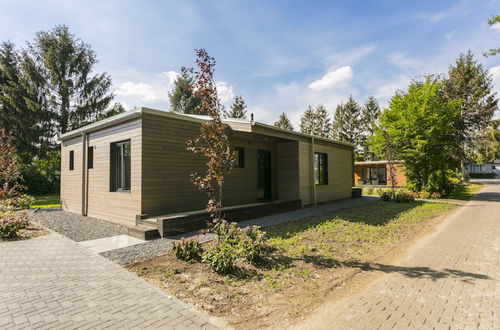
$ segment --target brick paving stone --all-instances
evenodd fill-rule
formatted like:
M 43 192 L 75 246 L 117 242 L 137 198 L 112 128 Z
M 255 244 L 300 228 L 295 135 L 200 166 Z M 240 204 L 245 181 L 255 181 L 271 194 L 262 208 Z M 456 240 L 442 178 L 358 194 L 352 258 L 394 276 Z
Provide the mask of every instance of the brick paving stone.
M 23 241 L 0 242 L 0 324 L 0 329 L 28 328 L 47 329 L 75 329 L 79 328 L 96 329 L 104 328 L 127 329 L 155 328 L 153 324 L 159 324 L 158 328 L 167 329 L 177 325 L 194 329 L 216 329 L 209 322 L 207 317 L 115 264 L 56 233 Z
M 442 224 L 437 232 L 422 240 L 412 250 L 407 257 L 399 261 L 394 265 L 378 265 L 386 272 L 361 292 L 326 305 L 317 312 L 294 327 L 304 329 L 450 329 L 500 329 L 500 180 L 485 180 L 485 186 L 476 196 Z

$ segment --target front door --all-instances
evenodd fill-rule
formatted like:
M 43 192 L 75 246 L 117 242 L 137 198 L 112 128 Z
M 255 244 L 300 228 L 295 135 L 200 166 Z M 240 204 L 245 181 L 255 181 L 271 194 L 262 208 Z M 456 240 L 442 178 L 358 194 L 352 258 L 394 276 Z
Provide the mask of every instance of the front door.
M 257 176 L 258 182 L 257 186 L 258 198 L 260 200 L 271 200 L 271 154 L 269 150 L 258 150 L 257 163 L 258 161 L 257 168 L 257 172 L 258 170 Z

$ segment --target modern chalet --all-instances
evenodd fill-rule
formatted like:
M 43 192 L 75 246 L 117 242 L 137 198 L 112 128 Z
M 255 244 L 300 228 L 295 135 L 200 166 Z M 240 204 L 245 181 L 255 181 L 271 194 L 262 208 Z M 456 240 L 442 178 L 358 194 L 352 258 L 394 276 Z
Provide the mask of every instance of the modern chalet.
M 137 108 L 61 135 L 61 204 L 63 210 L 124 225 L 134 230 L 158 230 L 161 236 L 193 229 L 191 225 L 182 225 L 198 221 L 207 215 L 203 212 L 207 198 L 204 192 L 197 190 L 190 181 L 190 176 L 193 171 L 204 173 L 205 168 L 202 158 L 186 149 L 186 140 L 198 136 L 200 124 L 210 118 L 203 116 L 187 115 L 145 108 Z M 225 119 L 224 123 L 231 128 L 230 140 L 235 152 L 237 161 L 224 186 L 224 205 L 232 221 L 350 197 L 352 192 L 354 169 L 352 145 L 283 129 L 252 121 L 240 119 Z

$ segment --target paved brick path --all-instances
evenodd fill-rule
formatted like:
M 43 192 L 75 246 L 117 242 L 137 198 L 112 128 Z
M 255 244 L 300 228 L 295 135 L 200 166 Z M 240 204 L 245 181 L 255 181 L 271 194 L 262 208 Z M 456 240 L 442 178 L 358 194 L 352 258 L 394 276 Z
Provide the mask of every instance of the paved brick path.
M 412 250 L 407 258 L 393 265 L 374 265 L 372 270 L 385 273 L 366 289 L 355 295 L 324 306 L 312 316 L 296 327 L 306 329 L 500 329 L 500 179 L 488 185 L 478 194 L 476 199 L 465 206 L 446 221 L 438 231 L 422 241 Z
M 120 329 L 126 328 L 199 329 L 215 329 L 207 321 L 205 317 L 191 310 L 179 301 L 102 257 L 91 252 L 56 233 L 46 236 L 24 241 L 0 242 L 0 329 L 22 328 L 39 329 L 67 328 L 98 329 L 106 327 Z

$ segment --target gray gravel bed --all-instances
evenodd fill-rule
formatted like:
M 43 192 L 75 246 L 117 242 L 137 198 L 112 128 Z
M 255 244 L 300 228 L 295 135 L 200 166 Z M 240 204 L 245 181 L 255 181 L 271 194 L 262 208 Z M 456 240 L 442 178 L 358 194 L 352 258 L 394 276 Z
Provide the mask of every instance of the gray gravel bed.
M 146 241 L 145 243 L 100 253 L 100 255 L 112 261 L 121 265 L 129 265 L 164 254 L 169 251 L 174 241 L 178 240 L 182 237 L 189 237 L 197 235 L 197 231 L 192 233 Z M 199 235 L 201 244 L 215 239 L 215 235 L 211 234 Z
M 80 215 L 64 211 L 56 210 L 45 211 L 40 209 L 39 211 L 29 213 L 30 217 L 33 222 L 48 228 L 57 232 L 77 242 L 119 235 L 123 234 L 127 234 L 127 228 L 119 225 L 88 217 L 84 217 Z

